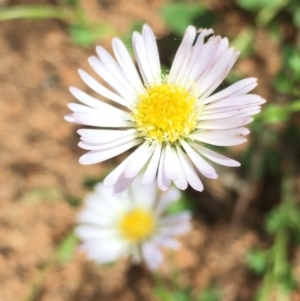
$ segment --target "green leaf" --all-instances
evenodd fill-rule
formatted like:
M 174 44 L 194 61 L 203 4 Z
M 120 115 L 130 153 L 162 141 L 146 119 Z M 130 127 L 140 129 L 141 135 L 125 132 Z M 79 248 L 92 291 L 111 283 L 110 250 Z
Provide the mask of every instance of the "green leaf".
M 38 187 L 28 191 L 21 197 L 22 201 L 29 203 L 34 204 L 42 202 L 49 202 L 51 203 L 63 200 L 64 198 L 63 193 L 59 190 L 55 188 Z
M 293 12 L 293 21 L 294 25 L 298 28 L 300 28 L 300 6 L 296 8 L 295 9 Z
M 211 12 L 202 6 L 197 4 L 189 4 L 183 3 L 177 2 L 179 3 L 173 3 L 167 4 L 162 7 L 161 13 L 163 18 L 171 30 L 175 33 L 181 36 L 185 31 L 188 26 L 193 24 L 198 27 L 211 27 L 215 20 L 215 17 L 212 12 Z
M 61 242 L 57 249 L 56 254 L 56 258 L 63 264 L 64 264 L 72 260 L 74 256 L 77 245 L 78 240 L 74 233 L 72 232 Z
M 266 269 L 267 266 L 268 252 L 264 252 L 256 249 L 252 249 L 247 255 L 246 258 L 246 262 L 248 266 L 251 270 L 257 274 L 263 274 Z
M 214 288 L 209 288 L 201 292 L 201 293 L 198 300 L 201 301 L 217 301 L 221 300 L 219 292 L 216 288 L 212 287 Z
M 248 11 L 256 11 L 260 9 L 265 3 L 263 2 L 270 2 L 267 0 L 238 0 L 237 3 L 240 7 Z
M 138 31 L 136 32 L 141 32 L 144 22 L 140 21 L 137 21 L 132 24 L 130 29 L 122 38 L 122 39 L 124 43 L 128 49 L 129 51 L 133 51 L 132 48 L 132 38 L 133 32 Z
M 70 26 L 69 30 L 71 35 L 71 37 L 74 43 L 78 44 L 80 46 L 87 47 L 92 45 L 96 43 L 96 41 L 105 36 L 111 33 L 111 29 L 107 26 L 100 25 L 91 27 L 92 26 L 87 26 L 79 24 L 75 24 L 77 25 Z
M 276 15 L 288 5 L 289 0 L 265 0 L 261 2 L 265 2 L 265 5 L 261 7 L 261 9 L 257 16 L 256 20 L 258 25 L 260 26 L 264 26 L 268 24 Z
M 267 214 L 266 219 L 266 227 L 267 231 L 271 233 L 275 233 L 279 231 L 279 230 L 287 227 L 288 225 L 288 218 L 287 213 L 282 206 L 278 206 Z
M 80 0 L 65 0 L 66 4 L 74 7 L 78 7 L 80 3 Z
M 286 121 L 289 117 L 289 113 L 287 107 L 285 106 L 273 104 L 269 104 L 269 105 L 265 107 L 263 112 L 262 113 L 258 118 L 259 119 L 266 123 L 276 123 Z
M 182 198 L 177 201 L 171 203 L 167 208 L 167 213 L 173 215 L 171 214 L 176 214 L 180 213 L 184 211 L 193 211 L 192 208 L 193 210 L 191 203 L 187 198 L 185 195 Z
M 289 111 L 293 112 L 300 111 L 300 100 L 296 100 L 292 102 L 288 107 Z
M 255 34 L 254 29 L 253 29 L 249 27 L 245 29 L 244 29 L 231 43 L 233 47 L 240 51 L 240 57 L 244 57 L 249 55 L 253 52 L 253 48 L 252 48 L 254 36 Z
M 96 184 L 103 181 L 106 175 L 102 175 L 98 177 L 94 176 L 88 176 L 84 177 L 83 182 L 83 184 L 86 188 L 93 189 Z

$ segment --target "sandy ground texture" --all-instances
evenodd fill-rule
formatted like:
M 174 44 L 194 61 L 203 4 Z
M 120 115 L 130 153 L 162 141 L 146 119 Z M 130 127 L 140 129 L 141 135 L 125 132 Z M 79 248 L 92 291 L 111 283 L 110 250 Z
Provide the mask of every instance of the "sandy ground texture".
M 94 52 L 94 48 L 82 48 L 72 43 L 65 24 L 57 20 L 37 21 L 14 20 L 0 24 L 0 85 L 1 89 L 0 112 L 0 184 L 0 301 L 100 301 L 108 300 L 121 301 L 156 301 L 152 291 L 154 280 L 151 274 L 142 266 L 133 266 L 128 262 L 120 262 L 110 267 L 102 267 L 87 261 L 83 254 L 75 253 L 73 260 L 63 263 L 53 260 L 56 247 L 70 232 L 74 224 L 74 218 L 81 207 L 77 205 L 89 190 L 83 183 L 89 179 L 103 177 L 122 157 L 89 167 L 78 164 L 78 157 L 85 152 L 78 148 L 77 126 L 65 122 L 63 116 L 68 113 L 67 103 L 74 101 L 67 88 L 71 85 L 87 90 L 75 70 L 79 68 L 91 71 L 86 58 Z M 243 301 L 251 300 L 259 280 L 246 269 L 244 259 L 248 249 L 264 242 L 257 232 L 261 226 L 254 223 L 261 223 L 261 218 L 251 211 L 243 224 L 232 224 L 231 216 L 237 197 L 224 186 L 222 181 L 208 185 L 208 193 L 201 194 L 195 202 L 200 202 L 198 213 L 194 219 L 194 229 L 182 239 L 183 247 L 173 257 L 179 268 L 178 280 L 181 285 L 192 287 L 196 295 L 213 281 L 217 283 L 224 301 L 238 300 Z M 140 0 L 91 0 L 83 2 L 84 9 L 94 18 L 98 18 L 113 25 L 121 35 L 128 31 L 132 22 L 139 20 L 150 24 L 158 36 L 164 37 L 170 33 L 159 15 L 159 9 L 167 1 L 159 0 L 144 1 Z M 250 58 L 240 61 L 235 69 L 245 76 L 259 76 L 260 88 L 256 91 L 267 99 L 273 96 L 267 79 L 275 74 L 280 66 L 276 47 L 262 30 L 257 33 L 255 45 L 265 68 L 260 69 L 260 63 Z M 225 10 L 229 12 L 223 18 L 223 23 L 215 29 L 220 34 L 229 34 L 232 38 L 248 23 L 231 5 L 230 1 L 219 2 L 215 0 L 206 2 L 215 11 Z M 167 262 L 160 271 L 167 283 L 172 270 L 171 264 Z M 0 4 L 51 3 L 55 1 L 1 1 Z M 102 40 L 101 44 L 110 49 L 110 37 Z M 241 150 L 237 148 L 232 151 L 233 155 Z M 272 55 L 264 52 L 267 47 Z

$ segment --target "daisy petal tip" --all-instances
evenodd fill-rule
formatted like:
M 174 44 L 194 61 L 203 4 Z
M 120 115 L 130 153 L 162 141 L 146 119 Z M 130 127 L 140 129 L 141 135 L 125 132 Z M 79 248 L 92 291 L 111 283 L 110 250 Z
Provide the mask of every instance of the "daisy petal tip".
M 94 162 L 90 162 L 90 160 L 84 155 L 79 158 L 79 163 L 83 165 L 90 165 L 96 163 Z
M 79 69 L 77 70 L 79 75 L 80 75 L 80 77 L 84 76 L 86 73 L 83 69 Z
M 143 25 L 143 30 L 147 30 L 153 32 L 150 26 L 146 23 Z
M 65 120 L 72 123 L 76 123 L 76 120 L 73 116 L 73 114 L 68 114 L 70 115 L 65 115 L 64 118 Z
M 71 86 L 70 85 L 69 90 L 73 95 L 73 90 L 74 92 L 77 88 L 73 86 Z

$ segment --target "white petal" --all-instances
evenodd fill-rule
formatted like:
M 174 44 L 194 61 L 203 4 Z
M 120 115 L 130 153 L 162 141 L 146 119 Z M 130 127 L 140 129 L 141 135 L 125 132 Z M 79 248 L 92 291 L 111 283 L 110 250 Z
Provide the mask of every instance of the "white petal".
M 112 41 L 112 45 L 114 52 L 116 58 L 120 66 L 129 80 L 131 80 L 134 87 L 142 94 L 144 89 L 142 83 L 135 66 L 132 60 L 128 51 L 124 45 L 118 38 L 114 38 Z
M 163 255 L 161 251 L 159 249 L 154 242 L 150 242 L 148 241 L 142 244 L 142 255 L 147 265 L 150 270 L 155 270 L 162 264 L 163 260 Z
M 75 87 L 70 87 L 69 89 L 72 95 L 78 100 L 88 106 L 99 110 L 104 110 L 108 112 L 117 112 L 120 114 L 124 113 L 124 111 L 119 109 L 104 102 L 95 98 L 80 90 Z
M 212 39 L 207 43 L 206 42 L 205 47 L 208 47 L 210 43 L 211 44 L 209 57 L 208 57 L 205 68 L 201 74 L 201 75 L 197 77 L 197 81 L 200 83 L 202 82 L 208 77 L 211 70 L 215 64 L 220 58 L 223 54 L 227 52 L 228 48 L 228 41 L 225 37 L 223 40 L 220 36 L 216 36 L 216 37 Z
M 145 172 L 142 180 L 142 184 L 143 186 L 147 186 L 151 184 L 153 181 L 156 175 L 158 169 L 159 161 L 160 163 L 161 152 L 161 148 L 162 150 L 161 144 L 157 144 L 154 152 L 148 164 L 147 168 Z
M 236 129 L 219 131 L 201 132 L 202 133 L 196 132 L 190 135 L 190 138 L 203 142 L 214 145 L 221 146 L 232 146 L 236 145 L 241 144 L 247 141 L 247 139 L 240 136 L 246 135 L 249 131 L 248 129 L 244 128 L 238 128 Z M 239 130 L 242 129 L 241 131 Z
M 196 151 L 183 140 L 180 140 L 181 144 L 189 157 L 194 164 L 201 173 L 205 176 L 212 179 L 216 179 L 218 176 L 216 172 L 213 167 L 204 160 Z
M 90 56 L 88 60 L 90 64 L 90 65 L 97 74 L 104 80 L 116 91 L 125 99 L 128 104 L 130 104 L 133 99 L 134 95 L 127 90 L 117 79 L 114 75 L 110 74 L 109 70 L 107 68 L 99 59 L 94 56 L 91 57 Z
M 209 73 L 206 77 L 202 82 L 199 82 L 200 90 L 201 95 L 200 100 L 201 101 L 207 97 L 209 95 L 219 86 L 226 76 L 230 70 L 233 64 L 237 58 L 237 53 L 231 48 L 229 48 L 215 63 L 212 67 Z
M 152 144 L 152 146 L 147 142 L 146 142 L 141 146 L 139 147 L 135 155 L 135 160 L 134 160 L 125 168 L 124 173 L 124 177 L 127 178 L 132 178 L 136 176 L 141 170 L 145 165 L 154 151 L 154 148 Z
M 134 135 L 138 132 L 137 131 L 136 129 L 117 130 L 97 129 L 80 129 L 76 132 L 81 136 L 81 140 L 88 142 L 95 143 L 105 144 L 125 137 Z
M 211 150 L 200 145 L 195 143 L 191 143 L 192 147 L 206 157 L 212 161 L 221 165 L 226 166 L 236 167 L 241 165 L 240 163 L 236 161 L 225 156 L 219 154 Z
M 163 147 L 162 152 L 159 165 L 158 172 L 157 180 L 158 186 L 162 191 L 166 191 L 170 186 L 171 182 L 171 180 L 167 178 L 164 167 L 165 163 L 166 149 L 164 148 Z
M 88 210 L 84 210 L 86 211 L 83 211 L 78 215 L 77 220 L 78 223 L 83 223 L 87 224 L 105 228 L 109 229 L 113 229 L 114 225 L 114 220 L 109 217 L 105 216 L 101 216 L 101 218 L 99 218 L 99 214 L 98 211 L 93 212 Z M 99 228 L 100 230 L 102 229 L 100 228 Z
M 139 150 L 143 145 L 139 147 L 132 153 L 119 165 L 104 179 L 104 185 L 107 186 L 111 186 L 115 185 L 120 181 L 125 183 L 126 182 L 127 183 L 128 181 L 123 181 L 124 177 L 124 172 L 127 167 L 128 166 L 134 161 L 136 160 L 136 154 L 141 151 Z M 147 142 L 143 143 L 146 144 L 147 144 Z M 133 177 L 132 180 L 134 179 Z
M 124 120 L 125 119 L 115 116 L 111 116 L 104 113 L 101 114 L 100 110 L 98 115 L 86 113 L 79 113 L 77 112 L 73 113 L 73 117 L 75 118 L 77 123 L 92 126 L 102 127 L 106 128 L 110 127 L 114 128 L 119 127 L 131 127 L 134 125 L 132 122 Z
M 86 165 L 103 162 L 104 161 L 116 156 L 141 143 L 143 142 L 143 139 L 135 139 L 137 140 L 130 141 L 116 147 L 110 148 L 100 151 L 91 151 L 83 155 L 79 160 L 80 164 Z
M 93 90 L 99 94 L 115 102 L 127 107 L 128 106 L 128 102 L 123 98 L 113 92 L 102 85 L 98 82 L 92 77 L 87 73 L 84 71 L 79 69 L 78 72 L 83 81 Z
M 257 79 L 255 78 L 247 78 L 239 81 L 224 89 L 219 92 L 212 95 L 204 100 L 203 99 L 203 104 L 205 104 L 218 100 L 234 96 L 242 95 L 247 93 L 253 89 L 257 86 Z
M 210 120 L 201 122 L 197 124 L 197 129 L 208 129 L 213 130 L 224 129 L 230 129 L 238 127 L 251 123 L 253 120 L 253 118 L 251 117 L 239 117 L 241 116 L 233 118 L 218 120 Z
M 254 109 L 252 108 L 254 110 L 250 110 L 242 113 L 237 116 L 241 116 L 242 117 L 247 116 L 251 116 L 257 114 L 261 112 L 261 111 L 260 107 L 258 110 L 258 108 Z
M 255 105 L 259 105 L 265 103 L 265 100 L 263 99 L 259 96 L 254 94 L 245 94 L 247 95 L 242 95 L 234 96 L 220 100 L 214 102 L 209 104 L 210 105 L 205 106 L 205 111 L 217 108 L 227 107 L 240 106 Z
M 68 106 L 73 112 L 80 113 L 86 113 L 99 116 L 99 117 L 104 115 L 105 116 L 109 115 L 113 118 L 121 118 L 125 119 L 128 118 L 128 114 L 120 110 L 119 111 L 109 110 L 109 107 L 107 111 L 103 108 L 102 110 L 95 109 L 87 106 L 75 103 L 69 103 Z
M 139 208 L 143 208 L 152 212 L 153 210 L 154 205 L 157 199 L 158 190 L 157 187 L 156 183 L 153 182 L 152 184 L 145 187 L 141 185 L 141 178 L 139 175 L 134 181 L 131 186 L 131 190 L 130 190 L 134 204 L 135 207 Z
M 103 182 L 105 186 L 111 186 L 115 185 L 123 172 L 123 171 L 126 166 L 130 161 L 134 155 L 134 152 L 124 160 L 112 171 L 107 175 Z
M 235 107 L 224 112 L 216 112 L 205 114 L 201 114 L 198 119 L 199 121 L 203 120 L 222 119 L 229 118 L 229 117 L 246 115 L 247 116 L 252 115 L 254 111 L 255 112 L 261 108 L 258 106 L 254 106 L 256 107 L 247 107 L 245 108 Z
M 155 81 L 154 80 L 152 73 L 151 67 L 150 67 L 145 46 L 144 41 L 142 37 L 139 33 L 135 32 L 133 35 L 133 46 L 135 54 L 139 68 L 140 71 L 145 84 L 146 84 L 150 83 Z
M 160 75 L 161 75 L 160 61 L 157 46 L 156 40 L 154 34 L 152 30 L 148 25 L 144 25 L 142 34 L 143 36 L 145 48 L 147 55 L 149 63 L 150 69 L 151 69 L 153 78 L 157 80 L 157 83 L 161 83 L 161 79 Z
M 125 191 L 131 184 L 134 180 L 136 178 L 126 178 L 122 176 L 118 179 L 118 180 L 116 184 L 114 186 L 114 194 L 116 195 L 121 193 Z
M 184 83 L 188 84 L 188 80 L 192 80 L 194 81 L 197 77 L 196 73 L 200 74 L 202 71 L 198 69 L 201 69 L 201 63 L 205 61 L 205 55 L 206 54 L 202 53 L 206 47 L 204 47 L 204 41 L 205 37 L 211 34 L 213 34 L 213 30 L 211 29 L 203 29 L 200 33 L 197 39 L 196 44 L 192 47 L 191 52 L 192 50 L 192 54 L 190 58 L 189 65 L 187 71 L 185 75 Z M 204 69 L 204 65 L 202 69 L 203 70 Z
M 212 39 L 211 39 L 205 44 L 204 45 L 201 53 L 196 62 L 196 64 L 197 68 L 194 68 L 192 73 L 191 74 L 191 79 L 199 83 L 202 83 L 209 73 L 215 63 L 217 58 L 216 59 L 215 55 L 218 49 L 218 45 L 221 41 L 221 37 L 216 37 Z
M 74 117 L 73 114 L 67 114 L 69 115 L 65 115 L 64 118 L 66 121 L 74 123 L 77 123 L 77 121 Z
M 176 180 L 177 178 L 177 176 L 173 167 L 174 155 L 173 156 L 174 151 L 171 147 L 169 143 L 167 143 L 165 147 L 166 149 L 166 151 L 164 163 L 164 169 L 166 177 L 172 180 Z
M 112 57 L 103 47 L 97 45 L 96 50 L 96 51 L 101 61 L 104 65 L 111 76 L 115 76 L 114 77 L 124 89 L 125 89 L 132 95 L 134 95 L 136 91 L 134 87 L 132 85 L 130 80 L 128 80 L 123 71 Z
M 180 248 L 181 244 L 175 239 L 171 237 L 159 236 L 158 237 L 154 237 L 156 238 L 154 239 L 157 244 L 163 247 L 168 248 L 174 250 L 178 250 Z
M 162 233 L 174 236 L 175 235 L 181 235 L 191 230 L 191 226 L 190 219 L 191 221 L 191 216 L 190 212 L 184 212 L 179 214 L 173 215 L 171 215 L 161 218 L 159 225 L 161 232 Z
M 139 133 L 134 133 L 136 134 L 129 135 L 113 141 L 106 143 L 97 143 L 82 141 L 80 141 L 77 145 L 83 149 L 89 150 L 93 150 L 97 151 L 104 150 L 109 148 L 111 149 L 120 145 L 122 145 L 130 141 L 132 141 L 139 137 Z
M 127 253 L 127 249 L 128 247 L 123 241 L 117 240 L 109 240 L 104 243 L 104 242 L 100 240 L 95 240 L 91 241 L 85 242 L 81 245 L 80 244 L 80 249 L 85 251 L 90 259 L 92 259 L 100 263 L 108 263 L 116 260 L 122 256 L 126 253 Z
M 179 147 L 175 148 L 177 149 L 178 157 L 179 157 L 182 168 L 183 169 L 188 182 L 189 182 L 190 186 L 196 190 L 201 192 L 203 189 L 203 185 L 197 174 L 189 161 L 186 157 L 185 155 Z
M 93 225 L 82 224 L 78 226 L 77 226 L 74 231 L 79 238 L 84 241 L 97 239 L 101 239 L 104 241 L 111 238 L 112 237 L 117 237 L 117 233 L 116 229 L 102 228 L 96 227 Z
M 178 179 L 174 180 L 174 183 L 179 189 L 184 190 L 188 187 L 188 182 L 183 169 L 181 165 L 181 163 L 177 154 L 176 152 L 176 159 L 174 159 L 174 168 Z
M 178 74 L 184 61 L 186 57 L 190 51 L 196 36 L 196 31 L 195 27 L 191 26 L 189 26 L 186 30 L 185 34 L 181 43 L 177 51 L 173 62 L 171 68 L 168 79 L 169 79 L 169 81 L 173 83 L 176 82 Z
M 169 205 L 170 204 L 176 201 L 178 201 L 181 196 L 181 195 L 177 188 L 171 187 L 169 190 L 162 194 L 161 199 L 160 197 L 159 202 L 157 202 L 155 210 L 157 214 L 160 214 L 164 212 Z

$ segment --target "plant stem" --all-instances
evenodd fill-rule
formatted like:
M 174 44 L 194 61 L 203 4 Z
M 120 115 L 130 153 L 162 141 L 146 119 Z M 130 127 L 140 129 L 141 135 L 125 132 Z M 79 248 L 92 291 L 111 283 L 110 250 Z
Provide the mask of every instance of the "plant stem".
M 74 10 L 66 8 L 52 6 L 30 5 L 21 5 L 19 6 L 14 6 L 0 9 L 0 21 L 4 21 L 9 20 L 26 18 L 27 19 L 43 19 L 52 18 L 64 20 L 70 23 L 74 23 L 75 19 L 75 14 Z

